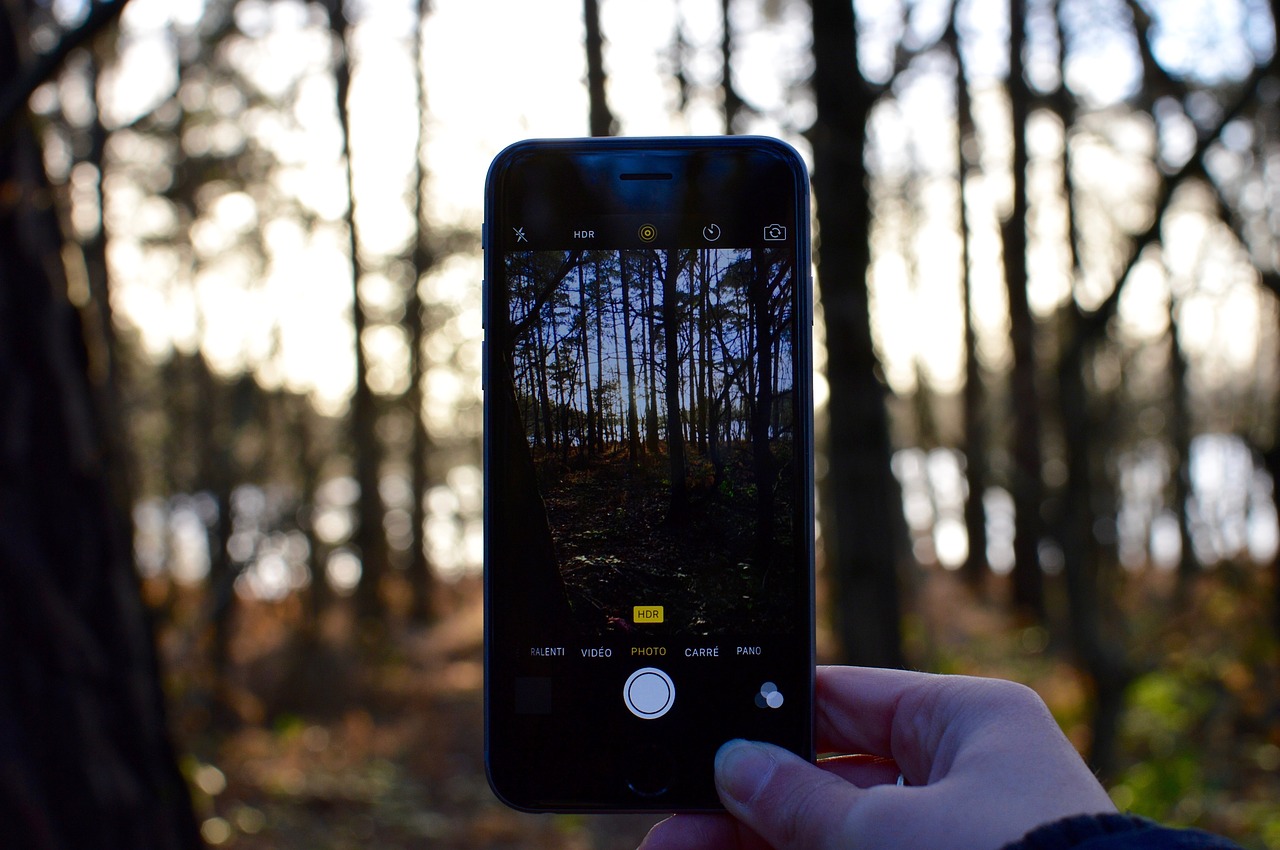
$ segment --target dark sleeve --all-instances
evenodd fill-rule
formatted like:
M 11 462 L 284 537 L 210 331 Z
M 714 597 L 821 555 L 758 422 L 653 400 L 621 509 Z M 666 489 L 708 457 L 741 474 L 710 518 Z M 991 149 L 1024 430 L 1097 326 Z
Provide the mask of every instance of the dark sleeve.
M 1173 829 L 1136 816 L 1109 814 L 1105 815 L 1072 817 L 1042 826 L 1029 833 L 1019 841 L 1008 845 L 1002 850 L 1240 850 L 1238 845 L 1222 837 L 1201 831 Z

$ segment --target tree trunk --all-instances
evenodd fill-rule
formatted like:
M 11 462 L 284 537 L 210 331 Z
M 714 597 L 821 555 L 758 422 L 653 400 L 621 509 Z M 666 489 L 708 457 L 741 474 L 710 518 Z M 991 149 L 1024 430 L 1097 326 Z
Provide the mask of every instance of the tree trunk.
M 581 447 L 585 455 L 595 455 L 597 448 L 597 425 L 592 391 L 590 349 L 588 298 L 583 265 L 578 265 L 578 272 L 581 347 L 584 387 L 586 426 L 585 444 Z
M 1023 612 L 1039 620 L 1044 618 L 1043 575 L 1039 562 L 1039 544 L 1042 533 L 1041 510 L 1043 499 L 1041 464 L 1039 394 L 1036 387 L 1035 324 L 1029 306 L 1027 290 L 1027 158 L 1026 129 L 1031 96 L 1024 79 L 1022 54 L 1025 41 L 1025 0 L 1010 0 L 1009 93 L 1011 106 L 1013 207 L 1002 227 L 1004 272 L 1008 298 L 1014 363 L 1011 374 L 1014 432 L 1012 493 L 1015 504 L 1015 525 L 1013 587 L 1014 604 Z
M 413 418 L 410 453 L 410 476 L 413 503 L 410 508 L 411 530 L 408 573 L 412 596 L 410 616 L 415 623 L 428 623 L 434 618 L 434 575 L 427 556 L 425 533 L 426 516 L 425 497 L 430 482 L 429 465 L 434 449 L 430 434 L 427 430 L 423 407 L 424 397 L 423 385 L 426 374 L 423 351 L 426 338 L 427 310 L 419 291 L 420 283 L 434 263 L 434 257 L 427 239 L 427 225 L 422 206 L 425 189 L 425 126 L 427 118 L 427 100 L 422 58 L 422 36 L 428 10 L 427 0 L 418 0 L 415 22 L 414 45 L 414 75 L 418 106 L 418 137 L 416 141 L 413 195 L 414 218 L 416 225 L 411 258 L 413 271 L 405 311 L 410 350 L 410 386 L 406 396 L 406 404 Z
M 1170 435 L 1174 456 L 1174 487 L 1173 502 L 1179 526 L 1181 546 L 1177 574 L 1177 594 L 1180 605 L 1187 600 L 1192 585 L 1199 571 L 1199 565 L 1194 552 L 1188 506 L 1191 495 L 1190 453 L 1193 429 L 1191 419 L 1190 389 L 1187 382 L 1189 367 L 1180 342 L 1180 330 L 1176 308 L 1176 301 L 1171 294 L 1169 314 L 1170 378 L 1172 398 L 1172 420 L 1170 424 Z
M 605 449 L 605 418 L 606 402 L 604 390 L 603 353 L 603 318 L 600 293 L 601 285 L 601 271 L 598 257 L 593 266 L 594 272 L 592 305 L 595 315 L 595 330 L 596 368 L 595 438 L 594 451 L 599 454 L 603 454 Z
M 969 92 L 961 53 L 954 37 L 954 24 L 949 32 L 952 37 L 952 51 L 956 66 L 958 220 L 961 242 L 961 270 L 965 358 L 965 382 L 963 391 L 965 472 L 967 485 L 964 513 L 969 551 L 962 570 L 966 581 L 976 589 L 988 575 L 987 544 L 984 499 L 988 475 L 985 418 L 985 394 L 975 326 L 970 261 L 970 232 L 966 204 L 968 165 L 965 149 L 966 143 L 974 141 L 974 126 Z
M 606 76 L 603 65 L 603 37 L 600 29 L 598 0 L 584 0 L 585 43 L 588 69 L 589 123 L 591 136 L 612 136 L 616 129 L 616 121 L 608 106 L 606 91 Z
M 622 294 L 623 333 L 625 341 L 625 353 L 627 392 L 627 437 L 629 466 L 634 469 L 639 464 L 640 450 L 639 428 L 635 386 L 636 376 L 631 329 L 630 287 L 625 256 L 620 255 L 619 259 Z
M 0 150 L 0 354 L 0 562 L 0 729 L 6 729 L 0 795 L 5 845 L 40 850 L 59 848 L 199 848 L 202 841 L 169 737 L 154 643 L 123 531 L 128 507 L 111 503 L 101 423 L 95 418 L 83 332 L 76 312 L 68 302 L 61 262 L 62 241 L 38 147 L 29 127 L 20 120 L 8 126 Z M 19 58 L 29 43 L 14 5 L 0 10 L 0 80 L 20 78 Z
M 359 486 L 358 523 L 353 539 L 360 553 L 362 570 L 355 596 L 357 615 L 364 625 L 378 627 L 385 618 L 380 585 L 388 568 L 388 550 L 383 525 L 384 509 L 379 489 L 381 455 L 379 439 L 376 432 L 377 417 L 376 402 L 368 380 L 368 365 L 362 344 L 367 319 L 358 292 L 363 269 L 360 258 L 353 183 L 350 117 L 348 100 L 351 74 L 348 38 L 349 23 L 343 8 L 343 0 L 325 0 L 329 26 L 337 51 L 335 63 L 336 103 L 342 134 L 342 147 L 348 203 L 346 215 L 348 246 L 352 267 L 352 320 L 354 337 L 355 385 L 351 402 L 351 437 L 356 479 Z
M 814 152 L 814 182 L 820 238 L 817 262 L 828 349 L 829 413 L 829 466 L 824 528 L 828 530 L 827 562 L 833 577 L 837 629 L 845 661 L 862 665 L 902 666 L 900 608 L 894 544 L 903 526 L 900 495 L 890 468 L 891 455 L 884 385 L 879 381 L 870 325 L 867 277 L 869 262 L 870 200 L 864 161 L 866 123 L 873 98 L 858 74 L 856 30 L 852 5 L 842 0 L 811 0 L 813 12 L 814 90 L 818 114 L 810 135 Z
M 208 412 L 195 409 L 212 399 L 228 395 L 226 385 L 221 385 L 201 352 L 197 351 L 192 359 L 198 393 L 193 405 L 192 416 L 195 455 L 199 458 L 199 479 L 211 492 L 216 508 L 213 524 L 206 531 L 209 559 L 206 605 L 209 613 L 210 634 L 209 657 L 215 723 L 232 725 L 236 720 L 227 692 L 231 637 L 236 615 L 236 597 L 234 585 L 244 565 L 232 562 L 228 546 L 232 532 L 232 491 L 237 473 L 232 450 L 234 429 L 226 405 L 213 404 Z
M 1092 738 L 1086 758 L 1103 779 L 1114 776 L 1117 765 L 1120 723 L 1125 693 L 1135 674 L 1118 641 L 1107 638 L 1104 623 L 1105 596 L 1100 591 L 1099 570 L 1104 558 L 1095 535 L 1095 489 L 1104 476 L 1097 473 L 1099 460 L 1092 436 L 1098 430 L 1090 414 L 1090 401 L 1085 381 L 1087 343 L 1083 342 L 1082 315 L 1074 299 L 1064 307 L 1059 335 L 1064 341 L 1057 368 L 1058 403 L 1067 469 L 1067 484 L 1062 498 L 1063 514 L 1060 536 L 1063 554 L 1062 580 L 1066 593 L 1069 638 L 1076 664 L 1091 683 L 1093 693 Z M 1070 138 L 1064 146 L 1064 191 L 1070 229 L 1068 244 L 1074 280 L 1082 280 Z M 1073 117 L 1058 106 L 1064 128 L 1071 127 Z M 1059 41 L 1064 28 L 1058 19 Z
M 301 629 L 303 640 L 313 645 L 319 643 L 324 617 L 334 597 L 328 582 L 324 546 L 316 530 L 316 494 L 320 484 L 320 463 L 315 451 L 312 421 L 315 415 L 306 397 L 295 397 L 291 410 L 291 436 L 294 447 L 295 473 L 300 484 L 300 497 L 301 507 L 299 524 L 308 544 L 307 564 L 310 576 L 306 600 L 306 611 Z
M 709 307 L 710 301 L 710 262 L 711 250 L 700 251 L 700 284 L 698 288 L 696 299 L 699 306 L 699 318 L 696 335 L 699 365 L 697 390 L 697 425 L 699 436 L 698 449 L 705 456 L 708 451 L 709 412 L 708 407 L 713 384 L 711 359 Z
M 677 282 L 681 267 L 678 250 L 667 251 L 662 287 L 662 316 L 665 357 L 667 443 L 670 473 L 670 497 L 668 521 L 674 523 L 683 522 L 688 502 L 684 442 L 680 405 L 680 374 L 678 350 L 679 319 Z
M 515 393 L 513 349 L 508 348 L 502 363 L 491 375 L 493 394 L 505 396 L 503 420 L 495 424 L 498 431 L 493 437 L 503 461 L 495 466 L 495 475 L 510 498 L 497 506 L 494 527 L 502 528 L 504 539 L 519 541 L 521 566 L 503 592 L 522 600 L 542 615 L 540 623 L 519 623 L 518 628 L 529 630 L 531 638 L 542 627 L 557 635 L 561 626 L 570 632 L 571 612 L 544 503 L 538 487 L 537 474 Z M 542 639 L 547 639 L 547 632 L 542 632 Z
M 555 439 L 554 420 L 548 380 L 548 370 L 550 366 L 550 352 L 547 347 L 542 321 L 537 321 L 535 325 L 536 343 L 539 355 L 538 361 L 535 365 L 543 419 L 544 447 L 547 454 L 551 454 L 555 447 Z M 554 304 L 548 301 L 546 308 L 551 314 L 550 324 L 554 327 Z
M 1102 599 L 1099 589 L 1098 566 L 1101 560 L 1093 530 L 1093 514 L 1090 507 L 1093 491 L 1091 428 L 1082 360 L 1069 352 L 1059 365 L 1059 389 L 1062 408 L 1068 471 L 1063 540 L 1063 576 L 1067 595 L 1070 640 L 1077 662 L 1091 681 L 1094 701 L 1092 723 L 1093 737 L 1087 757 L 1092 767 L 1105 777 L 1114 776 L 1117 765 L 1120 717 L 1124 702 L 1124 693 L 1135 675 L 1119 647 L 1105 638 L 1103 628 Z
M 645 305 L 645 324 L 647 336 L 648 388 L 648 403 L 646 407 L 646 443 L 649 454 L 656 454 L 659 447 L 659 434 L 657 392 L 657 345 L 656 318 L 657 310 L 654 299 L 655 277 L 654 272 L 655 260 L 653 254 L 648 254 L 645 263 L 645 280 L 643 289 Z
M 730 12 L 731 0 L 721 0 L 721 9 L 722 31 L 720 44 L 722 76 L 721 87 L 723 103 L 725 135 L 734 135 L 738 115 L 742 111 L 744 104 L 733 83 L 732 72 L 733 35 Z
M 757 565 L 766 570 L 770 562 L 774 505 L 774 487 L 776 474 L 770 447 L 769 431 L 773 402 L 773 319 L 771 307 L 771 271 L 767 251 L 757 249 L 752 252 L 753 268 L 751 295 L 754 304 L 756 357 L 758 376 L 755 406 L 751 421 L 751 437 L 756 488 L 756 551 Z

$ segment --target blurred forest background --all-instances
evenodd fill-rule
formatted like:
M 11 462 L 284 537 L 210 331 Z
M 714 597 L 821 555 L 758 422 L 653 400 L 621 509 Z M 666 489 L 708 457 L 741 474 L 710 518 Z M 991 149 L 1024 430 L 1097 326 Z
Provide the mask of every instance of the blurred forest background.
M 505 810 L 486 789 L 481 761 L 480 198 L 487 161 L 522 136 L 752 132 L 788 139 L 811 162 L 815 202 L 821 659 L 1008 676 L 1035 686 L 1125 810 L 1224 832 L 1251 848 L 1280 848 L 1280 540 L 1274 483 L 1279 472 L 1280 83 L 1276 4 L 1255 0 L 599 0 L 552 3 L 348 0 L 8 0 L 0 8 L 0 743 L 0 804 L 9 840 L 22 847 L 633 847 L 652 818 L 535 817 Z

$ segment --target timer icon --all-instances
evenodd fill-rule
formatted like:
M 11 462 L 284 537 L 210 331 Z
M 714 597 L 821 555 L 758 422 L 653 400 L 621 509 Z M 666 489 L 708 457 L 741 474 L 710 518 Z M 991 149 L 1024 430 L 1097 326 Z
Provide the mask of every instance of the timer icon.
M 713 223 L 703 227 L 702 233 L 705 239 L 710 242 L 717 241 L 721 235 L 721 229 L 717 224 Z

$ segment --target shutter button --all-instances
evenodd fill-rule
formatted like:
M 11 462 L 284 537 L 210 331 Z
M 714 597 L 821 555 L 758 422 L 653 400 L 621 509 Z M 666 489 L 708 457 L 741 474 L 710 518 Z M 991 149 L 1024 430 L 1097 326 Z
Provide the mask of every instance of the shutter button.
M 666 714 L 671 708 L 674 702 L 675 689 L 672 680 L 664 671 L 651 667 L 646 667 L 638 670 L 631 674 L 624 685 L 623 694 L 625 704 L 634 715 L 643 719 L 656 719 Z

